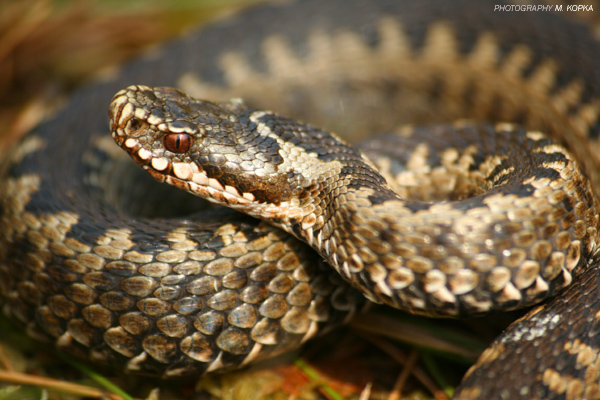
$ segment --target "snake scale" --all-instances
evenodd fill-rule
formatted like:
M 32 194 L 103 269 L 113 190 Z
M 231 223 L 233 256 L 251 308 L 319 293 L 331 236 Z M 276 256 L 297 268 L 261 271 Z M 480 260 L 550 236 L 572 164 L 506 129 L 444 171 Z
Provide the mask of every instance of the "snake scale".
M 600 48 L 591 31 L 564 17 L 565 11 L 496 12 L 496 3 L 481 1 L 328 1 L 304 0 L 255 8 L 202 29 L 125 66 L 116 76 L 76 92 L 67 106 L 24 138 L 7 162 L 0 183 L 0 292 L 4 312 L 24 325 L 29 335 L 54 342 L 59 348 L 99 362 L 109 362 L 127 371 L 174 377 L 238 367 L 294 348 L 321 330 L 349 319 L 367 302 L 348 282 L 372 300 L 425 315 L 462 316 L 525 306 L 562 292 L 512 325 L 482 355 L 454 395 L 460 399 L 600 399 L 600 321 L 599 272 L 595 259 L 599 203 L 592 194 L 600 189 Z M 208 208 L 197 198 L 155 182 L 152 178 L 238 208 L 270 223 L 221 208 Z M 353 141 L 382 132 L 395 132 L 361 146 L 362 154 L 329 131 Z M 328 262 L 279 227 L 314 247 Z M 127 152 L 149 173 L 134 165 Z M 110 128 L 105 115 L 110 103 Z M 446 123 L 422 128 L 423 123 Z

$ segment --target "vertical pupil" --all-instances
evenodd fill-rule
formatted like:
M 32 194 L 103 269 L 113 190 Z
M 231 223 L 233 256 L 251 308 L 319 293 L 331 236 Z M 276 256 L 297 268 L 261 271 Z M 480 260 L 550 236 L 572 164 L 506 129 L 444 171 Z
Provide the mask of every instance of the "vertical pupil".
M 189 150 L 192 144 L 189 135 L 181 133 L 173 133 L 166 136 L 164 143 L 166 148 L 173 152 L 179 153 L 183 153 Z

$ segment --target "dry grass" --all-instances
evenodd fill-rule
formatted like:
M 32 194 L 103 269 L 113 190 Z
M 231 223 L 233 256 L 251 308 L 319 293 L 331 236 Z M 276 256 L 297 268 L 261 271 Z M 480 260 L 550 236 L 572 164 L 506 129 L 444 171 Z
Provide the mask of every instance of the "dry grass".
M 234 10 L 240 6 L 257 0 L 204 1 L 176 3 L 181 7 L 177 8 L 165 1 L 141 2 L 137 0 L 127 2 L 95 1 L 4 0 L 0 0 L 0 125 L 6 127 L 0 135 L 0 146 L 30 130 L 74 88 L 112 66 L 118 65 L 144 48 L 177 34 L 202 21 Z

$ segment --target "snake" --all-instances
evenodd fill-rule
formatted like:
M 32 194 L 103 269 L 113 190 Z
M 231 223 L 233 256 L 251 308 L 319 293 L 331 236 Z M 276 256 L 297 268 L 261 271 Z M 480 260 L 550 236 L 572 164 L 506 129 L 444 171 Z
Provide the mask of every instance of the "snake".
M 371 302 L 384 303 L 408 312 L 430 316 L 463 317 L 540 304 L 498 336 L 464 377 L 455 399 L 600 399 L 598 266 L 597 261 L 600 172 L 600 48 L 592 27 L 571 18 L 578 11 L 589 11 L 594 5 L 518 5 L 480 1 L 300 0 L 254 8 L 206 26 L 133 61 L 105 80 L 79 89 L 62 109 L 27 135 L 5 159 L 0 179 L 0 296 L 3 312 L 22 325 L 30 336 L 53 343 L 60 349 L 125 371 L 171 378 L 238 368 L 293 349 L 317 334 L 351 319 Z M 230 207 L 212 207 L 198 197 Z M 350 143 L 384 134 L 354 147 Z

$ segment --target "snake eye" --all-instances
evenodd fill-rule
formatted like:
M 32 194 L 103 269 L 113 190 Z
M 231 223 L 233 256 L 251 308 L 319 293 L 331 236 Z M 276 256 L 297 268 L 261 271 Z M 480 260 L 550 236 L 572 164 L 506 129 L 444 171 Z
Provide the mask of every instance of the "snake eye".
M 174 153 L 185 153 L 191 148 L 192 144 L 192 140 L 189 134 L 181 133 L 173 133 L 167 135 L 164 139 L 164 144 L 166 149 Z

